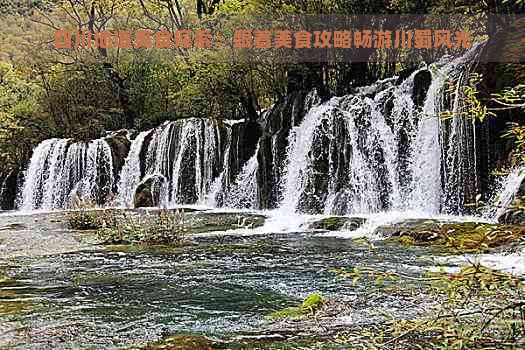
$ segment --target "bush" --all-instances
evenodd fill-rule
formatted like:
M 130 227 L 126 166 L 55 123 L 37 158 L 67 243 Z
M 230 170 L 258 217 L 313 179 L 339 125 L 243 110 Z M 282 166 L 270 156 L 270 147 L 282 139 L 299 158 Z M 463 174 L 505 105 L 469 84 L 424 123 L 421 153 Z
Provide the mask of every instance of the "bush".
M 108 227 L 115 227 L 117 224 L 117 219 L 114 212 L 111 210 L 79 210 L 67 214 L 67 221 L 70 228 L 78 230 L 93 230 L 100 229 Z
M 163 209 L 153 220 L 143 223 L 137 223 L 130 217 L 123 220 L 118 220 L 115 225 L 107 225 L 97 231 L 98 236 L 103 240 L 105 244 L 178 244 L 182 243 L 185 230 L 183 213 L 178 211 L 174 213 Z

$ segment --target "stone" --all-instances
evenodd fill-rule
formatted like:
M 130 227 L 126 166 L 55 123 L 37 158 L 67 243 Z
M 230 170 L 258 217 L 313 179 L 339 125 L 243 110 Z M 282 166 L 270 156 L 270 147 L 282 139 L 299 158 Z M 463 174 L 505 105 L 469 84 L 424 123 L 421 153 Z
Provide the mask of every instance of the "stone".
M 141 183 L 137 188 L 134 195 L 134 208 L 147 207 L 155 207 L 159 206 L 160 202 L 160 190 L 163 185 L 166 181 L 164 177 L 159 175 L 155 175 L 148 178 Z
M 212 342 L 206 337 L 197 335 L 193 335 L 181 334 L 167 337 L 155 343 L 153 343 L 148 345 L 143 349 L 148 350 L 161 350 L 159 349 L 168 350 L 209 350 L 213 349 Z
M 308 226 L 308 228 L 313 229 L 318 229 L 322 230 L 335 231 L 343 229 L 350 230 L 354 230 L 360 227 L 366 220 L 365 218 L 355 217 L 333 216 L 328 217 L 320 220 L 315 221 Z

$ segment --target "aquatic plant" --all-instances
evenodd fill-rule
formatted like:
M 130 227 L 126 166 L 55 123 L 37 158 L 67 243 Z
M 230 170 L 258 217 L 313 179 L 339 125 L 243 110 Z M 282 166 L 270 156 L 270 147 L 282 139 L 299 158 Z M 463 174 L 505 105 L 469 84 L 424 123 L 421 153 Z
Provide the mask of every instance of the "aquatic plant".
M 106 244 L 180 244 L 184 242 L 183 237 L 186 230 L 184 220 L 184 212 L 177 210 L 175 212 L 167 210 L 160 210 L 157 215 L 143 222 L 139 222 L 129 216 L 117 221 L 115 225 L 102 228 L 97 231 L 99 238 Z
M 276 319 L 287 318 L 297 319 L 304 315 L 313 314 L 321 308 L 326 302 L 326 301 L 321 295 L 316 293 L 312 293 L 307 296 L 299 306 L 295 307 L 290 307 L 271 313 L 267 318 L 274 320 Z
M 66 215 L 66 220 L 70 228 L 77 230 L 94 230 L 108 227 L 112 227 L 116 225 L 117 218 L 112 210 L 82 210 L 78 211 L 71 212 Z

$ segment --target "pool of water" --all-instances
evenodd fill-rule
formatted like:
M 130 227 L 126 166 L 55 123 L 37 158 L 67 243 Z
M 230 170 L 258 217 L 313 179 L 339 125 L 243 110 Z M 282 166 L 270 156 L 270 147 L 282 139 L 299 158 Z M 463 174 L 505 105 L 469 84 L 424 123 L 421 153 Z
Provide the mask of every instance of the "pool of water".
M 268 234 L 247 237 L 208 237 L 197 240 L 194 245 L 183 248 L 134 248 L 116 247 L 109 249 L 96 247 L 74 252 L 40 256 L 20 256 L 0 260 L 0 345 L 16 348 L 46 349 L 73 348 L 85 349 L 98 348 L 110 349 L 143 344 L 166 335 L 180 332 L 206 335 L 216 340 L 226 340 L 243 333 L 261 331 L 271 326 L 266 317 L 271 312 L 297 304 L 310 293 L 317 292 L 328 298 L 351 301 L 359 298 L 367 300 L 359 309 L 344 318 L 353 324 L 376 322 L 384 312 L 402 317 L 415 310 L 419 305 L 408 305 L 389 290 L 389 284 L 378 285 L 361 281 L 355 284 L 339 278 L 329 270 L 335 267 L 370 267 L 378 270 L 399 272 L 412 277 L 418 276 L 433 263 L 427 260 L 428 252 L 375 241 L 373 250 L 368 244 L 346 239 L 314 236 L 310 233 Z

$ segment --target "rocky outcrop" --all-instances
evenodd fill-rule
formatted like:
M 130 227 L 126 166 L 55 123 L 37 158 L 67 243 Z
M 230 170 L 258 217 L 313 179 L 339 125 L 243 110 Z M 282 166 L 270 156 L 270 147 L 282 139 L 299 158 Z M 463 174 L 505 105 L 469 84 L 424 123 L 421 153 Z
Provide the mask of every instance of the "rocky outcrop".
M 163 186 L 165 186 L 166 179 L 162 176 L 158 175 L 153 175 L 142 182 L 137 188 L 135 192 L 134 199 L 134 208 L 147 207 L 156 207 L 160 205 L 160 192 Z
M 10 210 L 14 209 L 15 205 L 15 200 L 17 192 L 17 186 L 19 173 L 18 169 L 12 169 L 4 173 L 0 174 L 0 210 Z
M 416 74 L 414 78 L 414 82 L 412 98 L 415 105 L 419 106 L 423 106 L 427 93 L 432 81 L 432 74 L 427 70 L 422 70 Z
M 332 231 L 343 230 L 341 229 L 352 231 L 357 229 L 363 225 L 366 221 L 366 218 L 354 217 L 336 216 L 332 216 L 313 222 L 307 226 L 311 229 L 315 229 Z
M 110 136 L 105 139 L 111 149 L 112 155 L 114 178 L 117 178 L 124 164 L 130 148 L 131 143 L 127 136 L 127 130 L 122 130 L 114 133 Z M 118 181 L 115 181 L 114 188 L 114 192 L 116 189 L 116 185 Z

